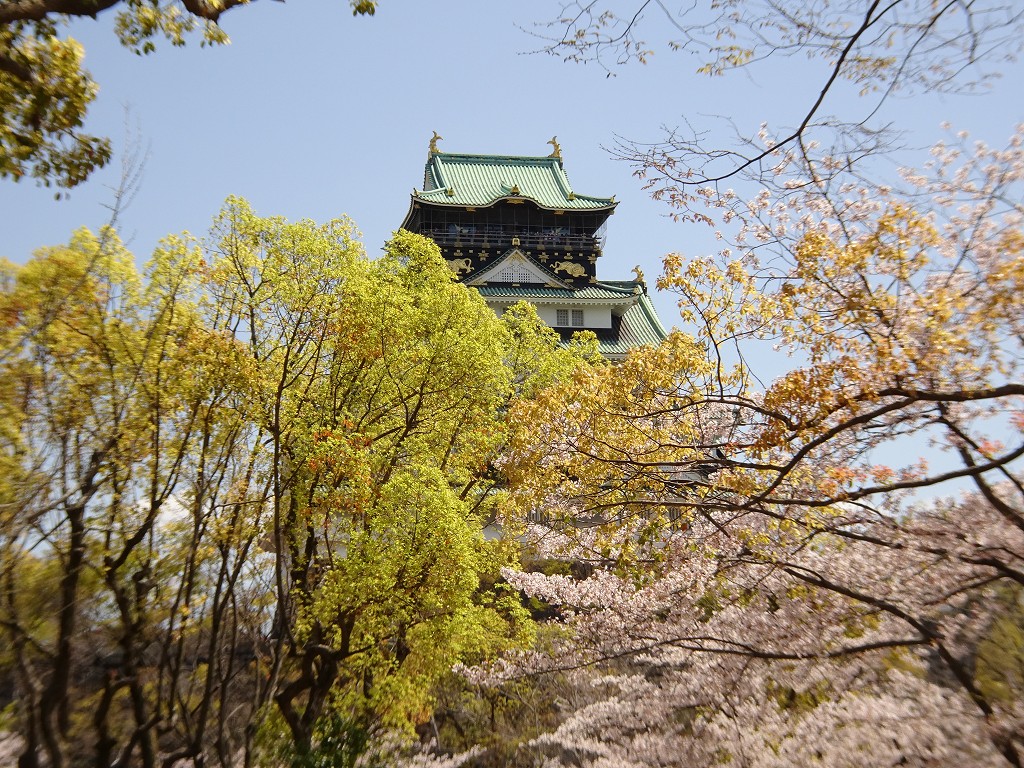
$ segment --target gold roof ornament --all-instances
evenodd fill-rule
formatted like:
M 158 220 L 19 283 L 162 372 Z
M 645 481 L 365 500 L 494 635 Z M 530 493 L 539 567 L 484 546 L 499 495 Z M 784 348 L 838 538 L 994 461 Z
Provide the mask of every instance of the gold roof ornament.
M 553 146 L 553 150 L 549 156 L 550 157 L 561 159 L 562 157 L 561 153 L 560 146 L 557 140 L 557 136 L 553 136 L 547 143 Z
M 632 270 L 635 275 L 638 282 L 644 285 L 646 285 L 644 274 L 640 266 L 636 265 Z
M 437 142 L 444 139 L 435 131 L 433 131 L 433 135 L 430 141 L 429 146 L 429 153 L 434 154 L 441 153 L 437 146 Z

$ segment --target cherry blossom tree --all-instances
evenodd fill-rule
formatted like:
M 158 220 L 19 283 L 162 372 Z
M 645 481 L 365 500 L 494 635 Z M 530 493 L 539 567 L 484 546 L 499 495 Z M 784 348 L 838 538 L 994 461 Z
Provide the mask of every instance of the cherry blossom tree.
M 597 60 L 607 67 L 647 58 L 655 47 L 640 39 L 646 16 L 665 15 L 673 49 L 705 55 L 703 72 L 715 76 L 795 54 L 825 63 L 821 85 L 786 129 L 763 126 L 726 146 L 698 128 L 677 129 L 655 144 L 621 143 L 617 152 L 677 218 L 712 224 L 723 247 L 711 256 L 668 255 L 659 288 L 675 293 L 686 328 L 658 348 L 640 351 L 616 369 L 579 371 L 573 381 L 513 407 L 512 423 L 530 426 L 514 434 L 502 467 L 511 484 L 505 524 L 520 531 L 537 555 L 585 565 L 572 576 L 506 571 L 506 579 L 553 616 L 534 650 L 462 673 L 481 689 L 555 679 L 580 693 L 562 697 L 562 723 L 521 746 L 524 765 L 1022 765 L 1019 644 L 1024 512 L 1020 294 L 1024 275 L 1021 130 L 1001 149 L 953 133 L 934 147 L 928 164 L 882 183 L 864 160 L 899 144 L 876 120 L 894 93 L 970 90 L 1016 50 L 1020 11 L 997 3 L 952 4 L 815 2 L 794 14 L 780 4 L 734 1 L 675 11 L 664 3 L 568 3 L 553 26 L 548 50 L 574 60 Z
M 555 608 L 557 632 L 548 647 L 465 672 L 479 686 L 536 675 L 566 675 L 591 692 L 554 730 L 528 744 L 554 765 L 847 765 L 1022 764 L 1020 691 L 1008 675 L 1002 689 L 982 679 L 996 653 L 1012 654 L 998 621 L 1024 587 L 1024 524 L 1021 291 L 1024 271 L 1022 183 L 1024 142 L 1019 132 L 1004 149 L 967 145 L 967 136 L 936 147 L 926 169 L 905 173 L 900 189 L 867 191 L 851 185 L 826 198 L 812 182 L 744 201 L 733 195 L 707 196 L 730 247 L 711 257 L 689 260 L 669 255 L 660 287 L 677 293 L 682 316 L 696 331 L 635 354 L 618 369 L 581 370 L 572 382 L 514 406 L 510 423 L 530 426 L 514 434 L 503 467 L 512 484 L 506 512 L 540 554 L 591 563 L 590 578 L 505 571 L 510 584 Z M 795 368 L 761 385 L 752 352 L 770 348 Z M 800 162 L 781 147 L 771 156 L 784 166 Z

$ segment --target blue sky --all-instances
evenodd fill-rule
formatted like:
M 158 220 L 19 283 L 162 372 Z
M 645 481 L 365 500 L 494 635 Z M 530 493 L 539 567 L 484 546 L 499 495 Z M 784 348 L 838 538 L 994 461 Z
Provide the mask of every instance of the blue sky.
M 813 100 L 822 69 L 802 59 L 776 62 L 755 80 L 744 74 L 716 80 L 694 74 L 700 60 L 660 49 L 649 64 L 628 66 L 609 79 L 599 67 L 568 64 L 555 57 L 528 53 L 539 45 L 523 28 L 558 14 L 557 0 L 524 0 L 514 3 L 475 0 L 382 0 L 376 16 L 354 18 L 343 0 L 261 1 L 223 16 L 232 45 L 216 48 L 159 46 L 156 53 L 141 58 L 119 47 L 112 31 L 112 14 L 76 24 L 72 33 L 86 45 L 87 64 L 101 88 L 87 127 L 123 145 L 126 106 L 149 154 L 140 188 L 121 221 L 121 232 L 142 262 L 162 235 L 185 230 L 202 234 L 228 194 L 245 196 L 260 214 L 323 220 L 347 214 L 356 222 L 372 255 L 404 217 L 412 188 L 421 186 L 428 141 L 434 129 L 443 136 L 442 151 L 547 155 L 551 136 L 557 134 L 573 188 L 584 194 L 615 195 L 621 204 L 609 223 L 608 244 L 598 272 L 607 279 L 629 279 L 633 265 L 640 264 L 652 283 L 665 252 L 704 253 L 716 247 L 706 226 L 671 222 L 663 205 L 649 199 L 624 163 L 613 160 L 605 149 L 620 136 L 647 142 L 659 138 L 659 127 L 689 120 L 715 127 L 704 116 L 727 115 L 740 129 L 791 121 Z M 119 173 L 116 162 L 58 202 L 51 190 L 0 181 L 0 255 L 22 263 L 36 247 L 66 241 L 74 227 L 103 225 Z M 886 117 L 910 132 L 910 143 L 924 147 L 939 137 L 938 124 L 945 119 L 992 143 L 1003 143 L 1024 113 L 1019 94 L 1021 65 L 1016 65 L 983 96 L 931 96 L 890 103 Z M 670 296 L 654 297 L 666 326 L 675 323 L 674 303 Z

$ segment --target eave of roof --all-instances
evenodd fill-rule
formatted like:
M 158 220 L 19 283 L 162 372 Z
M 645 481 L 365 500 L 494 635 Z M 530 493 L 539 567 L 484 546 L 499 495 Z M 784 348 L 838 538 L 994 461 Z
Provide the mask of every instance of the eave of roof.
M 643 293 L 636 290 L 640 283 L 632 281 L 616 281 L 612 282 L 600 281 L 577 289 L 566 289 L 535 285 L 516 285 L 497 283 L 473 286 L 478 289 L 483 296 L 490 298 L 508 298 L 514 300 L 527 300 L 548 303 L 554 302 L 607 303 L 623 305 L 632 303 Z

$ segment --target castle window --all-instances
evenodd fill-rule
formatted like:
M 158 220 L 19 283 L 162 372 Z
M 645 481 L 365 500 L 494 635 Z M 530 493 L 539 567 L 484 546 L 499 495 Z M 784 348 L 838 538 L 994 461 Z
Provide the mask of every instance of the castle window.
M 579 328 L 584 326 L 584 311 L 579 309 L 556 309 L 556 327 L 575 327 Z

